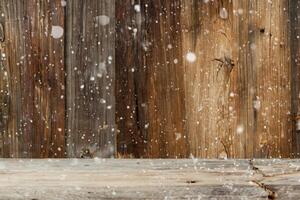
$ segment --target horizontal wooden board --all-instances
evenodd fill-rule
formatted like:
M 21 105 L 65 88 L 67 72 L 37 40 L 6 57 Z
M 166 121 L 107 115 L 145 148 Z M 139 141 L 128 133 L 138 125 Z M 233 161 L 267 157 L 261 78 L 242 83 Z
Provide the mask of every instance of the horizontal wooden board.
M 165 159 L 158 159 L 154 160 L 148 159 L 120 159 L 100 159 L 65 159 L 57 160 L 53 159 L 45 160 L 36 159 L 32 160 L 0 159 L 0 199 L 77 199 L 209 199 L 213 198 L 218 199 L 266 199 L 275 197 L 279 199 L 283 198 L 288 199 L 296 199 L 300 198 L 300 160 L 219 160 L 177 159 L 179 160 Z

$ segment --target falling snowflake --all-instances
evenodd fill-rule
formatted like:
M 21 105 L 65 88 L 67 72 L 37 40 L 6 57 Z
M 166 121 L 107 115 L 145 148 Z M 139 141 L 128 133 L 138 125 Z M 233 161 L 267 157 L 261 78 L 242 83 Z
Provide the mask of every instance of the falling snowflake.
M 300 119 L 298 119 L 296 123 L 296 130 L 299 131 L 300 131 Z
M 61 0 L 61 6 L 64 7 L 66 6 L 67 2 L 65 0 Z
M 253 102 L 253 107 L 256 111 L 260 110 L 261 106 L 261 103 L 259 99 L 255 100 Z
M 52 26 L 51 35 L 53 38 L 58 39 L 62 37 L 64 32 L 64 29 L 60 26 Z
M 187 61 L 191 63 L 195 62 L 197 58 L 195 54 L 196 53 L 190 52 L 189 51 L 186 55 L 186 57 Z
M 101 16 L 97 16 L 96 19 L 97 24 L 102 25 L 100 26 L 105 26 L 109 24 L 110 22 L 110 18 L 108 16 L 104 15 L 99 15 Z
M 236 130 L 237 134 L 242 134 L 244 131 L 244 126 L 242 125 L 238 125 Z
M 134 4 L 134 9 L 136 12 L 140 12 L 141 10 L 140 5 L 136 4 L 135 6 Z
M 227 19 L 228 17 L 228 13 L 226 9 L 227 8 L 222 8 L 220 9 L 220 13 L 219 13 L 221 18 L 223 19 Z
M 182 133 L 175 133 L 176 139 L 175 137 L 176 141 L 180 139 L 182 137 L 181 134 Z

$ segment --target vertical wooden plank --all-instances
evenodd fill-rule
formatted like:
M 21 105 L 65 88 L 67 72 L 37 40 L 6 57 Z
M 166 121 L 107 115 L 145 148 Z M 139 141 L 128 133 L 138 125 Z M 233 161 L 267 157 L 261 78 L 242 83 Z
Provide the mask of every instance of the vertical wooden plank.
M 126 1 L 116 1 L 116 117 L 118 128 L 117 140 L 118 142 L 118 152 L 120 156 L 125 157 L 127 156 L 140 157 L 144 155 L 146 149 L 145 138 L 140 130 L 146 124 L 143 121 L 143 113 L 139 109 L 144 109 L 142 100 L 143 98 L 141 91 L 141 87 L 143 79 L 143 49 L 141 41 L 143 40 L 142 28 L 144 18 L 142 18 L 141 7 L 140 1 L 124 0 Z
M 144 1 L 145 17 L 145 40 L 143 41 L 146 46 L 145 58 L 144 63 L 146 67 L 146 81 L 144 86 L 147 92 L 146 96 L 147 100 L 146 104 L 148 123 L 147 133 L 148 141 L 148 156 L 153 157 L 187 157 L 189 153 L 188 148 L 188 139 L 185 134 L 185 106 L 184 102 L 185 98 L 184 87 L 184 70 L 180 56 L 182 57 L 180 13 L 181 12 L 180 1 L 175 0 L 173 1 Z
M 111 0 L 96 0 L 86 1 L 74 0 L 67 2 L 67 53 L 67 100 L 68 138 L 67 142 L 68 148 L 68 155 L 71 157 L 89 157 L 93 156 L 108 157 L 113 156 L 115 144 L 115 102 L 114 98 L 115 62 L 115 47 L 114 43 L 115 33 L 115 1 Z
M 185 70 L 186 109 L 187 131 L 189 138 L 191 152 L 194 156 L 211 158 L 222 157 L 231 157 L 232 139 L 232 130 L 230 129 L 232 110 L 230 106 L 230 100 L 235 94 L 230 89 L 231 85 L 236 83 L 231 80 L 233 70 L 235 70 L 234 61 L 232 57 L 232 43 L 234 38 L 232 36 L 232 1 L 193 1 L 183 0 L 182 5 L 183 9 L 181 14 L 183 27 L 182 34 L 183 53 L 182 57 Z
M 0 156 L 3 157 L 4 155 L 4 137 L 3 137 L 8 131 L 8 116 L 9 112 L 8 108 L 9 98 L 8 100 L 9 95 L 8 91 L 8 87 L 7 82 L 8 84 L 7 75 L 7 70 L 4 65 L 6 60 L 5 56 L 4 47 L 5 47 L 4 42 L 6 38 L 5 37 L 5 22 L 4 5 L 0 3 L 0 134 Z
M 4 109 L 1 131 L 3 136 L 3 157 L 64 157 L 64 100 L 60 97 L 64 95 L 64 42 L 63 38 L 64 20 L 64 9 L 61 5 L 61 1 L 57 0 L 51 2 L 44 0 L 34 1 L 1 1 L 1 14 L 4 19 L 5 41 L 1 43 L 2 57 L 2 62 L 1 77 L 5 77 L 1 83 L 1 88 L 5 93 L 1 101 L 1 109 Z
M 15 134 L 20 127 L 20 112 L 17 108 L 18 104 L 14 103 L 18 101 L 17 96 L 17 92 L 19 95 L 19 88 L 20 76 L 13 76 L 12 74 L 20 75 L 20 70 L 16 67 L 16 63 L 9 65 L 12 62 L 25 53 L 24 49 L 18 52 L 16 50 L 20 44 L 20 39 L 15 38 L 11 43 L 10 41 L 10 33 L 13 29 L 16 33 L 20 33 L 20 28 L 18 28 L 16 20 L 18 17 L 18 9 L 12 10 L 6 2 L 2 1 L 1 4 L 1 11 L 2 23 L 4 31 L 4 40 L 1 44 L 1 91 L 4 91 L 1 95 L 1 108 L 2 112 L 1 127 L 1 133 L 3 145 L 2 148 L 2 157 L 12 157 L 17 156 L 19 152 L 17 147 L 18 145 L 18 138 Z M 16 8 L 24 9 L 20 6 Z
M 248 2 L 234 1 L 234 8 L 237 14 L 234 19 L 234 28 L 236 35 L 238 50 L 237 54 L 238 82 L 239 88 L 237 91 L 238 97 L 236 101 L 239 111 L 237 114 L 238 122 L 245 125 L 245 129 L 243 133 L 244 139 L 243 143 L 245 152 L 236 156 L 241 157 L 289 157 L 291 154 L 291 120 L 290 113 L 291 109 L 290 72 L 290 47 L 288 30 L 288 1 L 253 1 Z
M 119 17 L 120 26 L 117 27 L 119 36 L 118 43 L 121 47 L 117 52 L 117 74 L 118 111 L 119 137 L 127 147 L 127 152 L 132 153 L 132 149 L 136 146 L 145 152 L 143 156 L 150 157 L 188 157 L 187 138 L 185 132 L 184 77 L 184 69 L 182 65 L 181 50 L 180 1 L 145 1 L 135 1 L 130 5 L 130 1 L 123 1 L 118 3 L 118 7 L 126 7 L 126 9 L 117 10 L 123 13 Z M 129 143 L 138 143 L 135 146 Z M 138 154 L 133 151 L 134 156 Z M 146 144 L 139 144 L 142 142 Z
M 290 29 L 291 33 L 290 37 L 291 51 L 291 61 L 292 65 L 291 74 L 291 79 L 292 101 L 292 106 L 293 128 L 293 137 L 292 135 L 293 144 L 292 142 L 294 156 L 299 157 L 300 155 L 300 99 L 300 1 L 295 1 L 291 0 L 289 1 L 290 21 Z

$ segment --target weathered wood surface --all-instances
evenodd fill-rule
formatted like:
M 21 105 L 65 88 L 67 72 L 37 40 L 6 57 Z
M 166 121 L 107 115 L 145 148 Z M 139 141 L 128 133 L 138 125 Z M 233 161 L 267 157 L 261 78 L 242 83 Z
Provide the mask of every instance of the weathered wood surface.
M 0 86 L 1 90 L 0 103 L 0 136 L 1 142 L 0 149 L 1 157 L 65 157 L 96 156 L 109 157 L 114 154 L 115 138 L 114 132 L 115 128 L 114 71 L 114 29 L 114 1 L 110 0 L 78 1 L 66 1 L 57 0 L 53 1 L 41 0 L 23 1 L 0 1 L 1 26 L 0 45 L 1 57 Z
M 299 61 L 299 18 L 300 12 L 298 0 L 274 0 L 270 1 L 252 0 L 154 0 L 67 0 L 31 0 L 1 0 L 0 6 L 0 157 L 77 157 L 112 156 L 117 148 L 121 156 L 159 158 L 179 158 L 192 156 L 205 158 L 286 157 L 299 156 L 300 149 L 299 82 L 300 78 Z M 57 31 L 63 33 L 58 38 Z
M 115 140 L 115 94 L 114 90 L 115 74 L 115 47 L 114 43 L 115 37 L 115 5 L 114 0 L 94 0 L 88 1 L 75 0 L 67 2 L 67 9 L 66 20 L 67 26 L 66 45 L 66 54 L 67 89 L 66 93 L 67 105 L 67 139 L 68 157 L 90 156 L 90 154 L 98 154 L 98 156 L 109 157 L 114 154 Z
M 31 160 L 15 160 L 0 159 L 0 199 L 269 199 L 300 199 L 300 160 L 294 160 L 208 160 L 186 159 L 173 160 L 169 159 L 149 160 L 140 160 L 136 159 L 128 160 L 95 159 Z
M 290 12 L 290 20 L 291 20 L 290 24 L 291 38 L 290 36 L 291 52 L 291 61 L 292 65 L 291 74 L 291 79 L 292 103 L 291 108 L 292 106 L 292 115 L 294 123 L 293 130 L 293 151 L 298 157 L 300 154 L 300 133 L 299 135 L 300 129 L 300 41 L 300 1 L 296 1 L 290 0 L 290 8 L 289 6 Z
M 142 16 L 141 12 L 136 12 L 134 6 L 138 1 L 125 0 L 123 1 L 116 1 L 116 53 L 116 122 L 118 126 L 117 143 L 118 152 L 123 155 L 130 155 L 136 157 L 142 156 L 146 150 L 146 143 L 143 141 L 147 141 L 146 135 L 143 130 L 147 122 L 147 118 L 144 113 L 146 104 L 144 95 L 146 90 L 145 83 L 145 69 L 141 68 L 140 66 L 144 65 L 142 60 L 143 54 L 142 43 L 139 41 L 142 40 Z
M 189 151 L 187 138 L 185 138 L 184 121 L 185 115 L 183 74 L 184 70 L 181 58 L 178 63 L 174 62 L 181 54 L 181 49 L 180 1 L 150 1 L 145 1 L 119 1 L 116 6 L 117 12 L 117 36 L 118 40 L 116 48 L 116 65 L 117 69 L 116 73 L 117 77 L 116 81 L 117 109 L 117 121 L 120 132 L 118 137 L 120 153 L 130 154 L 148 157 L 188 157 Z M 135 152 L 138 148 L 139 152 Z
M 1 92 L 0 103 L 0 111 L 1 121 L 0 125 L 1 137 L 2 142 L 0 146 L 1 157 L 63 157 L 65 145 L 65 121 L 63 120 L 65 116 L 65 101 L 61 97 L 64 93 L 65 78 L 64 65 L 64 42 L 63 37 L 59 38 L 52 37 L 51 33 L 54 26 L 64 28 L 64 11 L 60 0 L 48 1 L 42 1 L 34 0 L 30 1 L 22 0 L 1 0 L 0 3 L 1 24 L 4 30 L 4 38 L 0 43 L 1 58 L 0 83 Z
M 136 155 L 134 145 L 143 149 L 146 157 L 179 157 L 191 154 L 197 157 L 217 158 L 224 157 L 240 158 L 247 157 L 284 157 L 297 156 L 299 152 L 299 135 L 296 130 L 296 124 L 299 107 L 299 61 L 299 8 L 298 1 L 277 0 L 269 1 L 252 0 L 248 1 L 235 0 L 213 1 L 180 0 L 160 1 L 146 1 L 123 1 L 116 4 L 118 23 L 117 30 L 118 45 L 121 44 L 122 48 L 116 51 L 117 59 L 117 95 L 123 99 L 126 95 L 127 101 L 117 101 L 117 122 L 119 129 L 120 153 Z M 140 9 L 136 10 L 136 4 Z M 195 55 L 195 60 L 191 59 Z

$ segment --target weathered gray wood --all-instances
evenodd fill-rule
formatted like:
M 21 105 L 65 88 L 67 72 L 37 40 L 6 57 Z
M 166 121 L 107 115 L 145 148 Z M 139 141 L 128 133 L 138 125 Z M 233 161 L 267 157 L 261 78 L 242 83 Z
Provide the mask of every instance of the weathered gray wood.
M 291 84 L 292 100 L 291 107 L 293 122 L 293 134 L 292 138 L 293 146 L 293 153 L 296 157 L 300 156 L 300 119 L 300 1 L 289 0 L 290 9 L 290 30 L 291 36 L 290 34 L 291 54 L 291 65 L 292 63 L 291 72 Z
M 129 160 L 99 159 L 74 159 L 52 160 L 10 160 L 0 159 L 0 199 L 103 199 L 112 199 L 116 198 L 127 199 L 240 199 L 263 199 L 272 198 L 271 194 L 275 197 L 287 199 L 300 199 L 300 160 L 256 160 L 252 161 L 244 160 L 206 160 L 188 159 L 172 160 L 166 159 L 158 160 L 141 160 L 133 159 Z
M 66 37 L 67 43 L 66 54 L 67 66 L 67 118 L 68 122 L 67 129 L 67 148 L 69 157 L 91 157 L 95 154 L 104 157 L 109 157 L 113 155 L 115 143 L 115 111 L 114 88 L 114 74 L 115 58 L 114 53 L 115 49 L 114 40 L 115 36 L 114 9 L 114 0 L 93 0 L 85 1 L 77 0 L 67 1 L 67 33 Z

